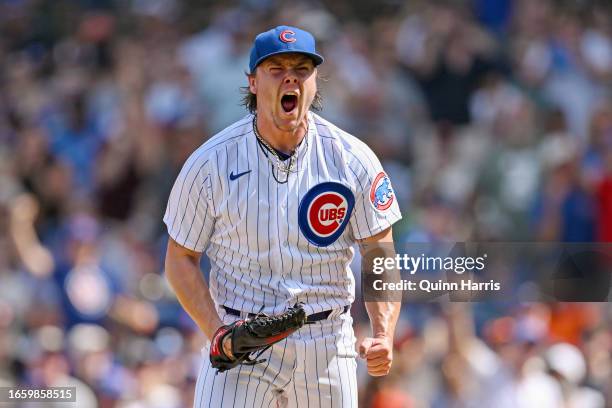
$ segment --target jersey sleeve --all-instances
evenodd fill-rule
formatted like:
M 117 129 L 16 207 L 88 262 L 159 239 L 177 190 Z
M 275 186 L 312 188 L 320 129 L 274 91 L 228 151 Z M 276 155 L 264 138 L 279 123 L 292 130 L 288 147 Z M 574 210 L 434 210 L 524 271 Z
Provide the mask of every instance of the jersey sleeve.
M 364 239 L 380 233 L 402 218 L 398 203 L 389 177 L 383 169 L 381 164 L 375 154 L 363 143 L 361 151 L 353 156 L 354 159 L 350 165 L 356 178 L 355 184 L 356 188 L 354 211 L 350 221 L 353 234 L 355 239 Z
M 179 244 L 196 252 L 203 252 L 207 245 L 214 226 L 214 219 L 211 196 L 212 183 L 207 160 L 201 159 L 194 154 L 186 162 L 178 176 L 171 191 L 163 220 L 166 225 L 170 237 Z

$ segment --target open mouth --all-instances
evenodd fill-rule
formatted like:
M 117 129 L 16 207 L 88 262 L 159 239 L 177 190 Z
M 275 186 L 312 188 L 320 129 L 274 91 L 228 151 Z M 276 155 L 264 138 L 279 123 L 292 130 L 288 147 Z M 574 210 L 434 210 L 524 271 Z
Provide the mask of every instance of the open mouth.
M 286 94 L 282 96 L 281 101 L 281 105 L 285 113 L 289 113 L 291 112 L 297 107 L 298 99 L 297 95 L 293 94 Z

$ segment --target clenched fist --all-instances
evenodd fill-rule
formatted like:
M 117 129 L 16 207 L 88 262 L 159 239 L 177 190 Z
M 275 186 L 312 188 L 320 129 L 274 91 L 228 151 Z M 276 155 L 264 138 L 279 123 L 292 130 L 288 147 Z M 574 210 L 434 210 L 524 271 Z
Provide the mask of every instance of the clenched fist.
M 388 374 L 392 364 L 393 356 L 393 347 L 392 340 L 387 337 L 365 337 L 359 345 L 359 353 L 360 357 L 367 360 L 367 365 L 368 373 L 372 376 L 383 376 Z

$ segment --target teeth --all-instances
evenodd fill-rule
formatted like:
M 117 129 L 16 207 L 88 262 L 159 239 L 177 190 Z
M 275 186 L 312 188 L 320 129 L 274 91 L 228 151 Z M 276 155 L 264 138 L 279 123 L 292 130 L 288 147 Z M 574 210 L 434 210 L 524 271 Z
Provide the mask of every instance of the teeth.
M 283 95 L 287 95 L 298 96 L 296 92 L 292 91 L 288 91 L 290 92 L 287 92 Z

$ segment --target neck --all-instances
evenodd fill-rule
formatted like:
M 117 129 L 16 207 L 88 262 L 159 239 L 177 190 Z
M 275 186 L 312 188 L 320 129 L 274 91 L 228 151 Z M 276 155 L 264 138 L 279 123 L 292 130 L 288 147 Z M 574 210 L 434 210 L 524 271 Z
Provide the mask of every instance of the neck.
M 263 115 L 258 115 L 256 120 L 258 134 L 262 138 L 275 149 L 286 154 L 292 154 L 300 143 L 301 143 L 307 132 L 308 126 L 308 119 L 306 115 L 299 125 L 295 129 L 289 130 L 285 130 L 279 129 L 271 119 L 267 118 Z

